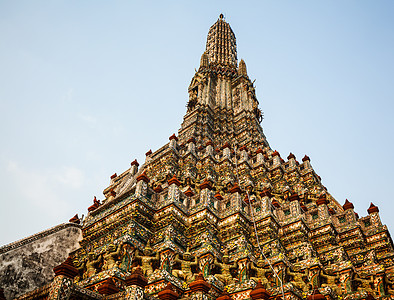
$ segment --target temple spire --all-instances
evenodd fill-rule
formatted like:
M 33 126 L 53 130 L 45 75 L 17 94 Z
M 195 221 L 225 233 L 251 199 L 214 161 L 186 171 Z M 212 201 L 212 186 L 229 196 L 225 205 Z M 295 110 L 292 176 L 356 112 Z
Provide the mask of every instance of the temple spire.
M 228 23 L 224 21 L 224 17 L 221 13 L 217 22 L 211 26 L 209 30 L 207 39 L 206 48 L 206 52 L 208 56 L 210 63 L 214 64 L 218 64 L 226 66 L 230 66 L 236 68 L 237 64 L 237 59 L 236 38 L 234 33 Z
M 247 70 L 246 65 L 243 59 L 242 58 L 239 64 L 238 73 L 238 74 L 243 76 L 247 77 Z

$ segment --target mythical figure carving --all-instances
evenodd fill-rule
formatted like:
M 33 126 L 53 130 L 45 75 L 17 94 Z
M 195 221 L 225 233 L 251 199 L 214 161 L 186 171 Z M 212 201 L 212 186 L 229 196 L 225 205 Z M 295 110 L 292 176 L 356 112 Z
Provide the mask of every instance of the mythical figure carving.
M 221 272 L 221 274 L 216 274 L 215 277 L 216 277 L 226 285 L 228 285 L 234 283 L 234 280 L 231 274 L 230 269 L 236 269 L 238 266 L 236 262 L 232 264 L 230 264 L 227 250 L 225 250 L 222 259 L 223 263 L 221 263 L 215 258 L 214 262 L 214 266 L 216 266 L 220 268 Z
M 117 263 L 121 249 L 121 245 L 119 242 L 118 246 L 115 246 L 113 243 L 109 244 L 106 251 L 103 256 L 104 262 L 102 269 L 103 270 L 108 270 L 114 267 Z
M 172 275 L 183 280 L 188 283 L 194 280 L 195 276 L 192 271 L 192 266 L 197 266 L 198 264 L 198 260 L 196 256 L 193 262 L 193 260 L 190 251 L 189 253 L 189 248 L 188 246 L 186 252 L 185 251 L 183 255 L 183 259 L 179 259 L 179 254 L 177 254 L 174 260 L 175 263 L 179 263 L 181 267 L 181 269 L 180 270 L 176 269 L 172 271 Z
M 325 279 L 325 283 L 322 283 L 321 286 L 324 287 L 328 286 L 331 287 L 338 295 L 340 292 L 340 290 L 338 286 L 337 285 L 339 282 L 339 276 L 337 275 L 326 274 L 323 272 L 321 272 L 320 275 L 321 278 Z M 326 268 L 327 273 L 329 269 L 330 268 Z
M 307 291 L 308 289 L 308 287 L 304 280 L 306 277 L 306 273 L 300 270 L 294 270 L 294 272 L 289 269 L 291 268 L 286 268 L 286 275 L 291 276 L 292 280 L 290 280 L 290 283 L 295 287 L 301 291 Z
M 88 256 L 86 263 L 86 271 L 83 276 L 84 279 L 92 276 L 95 275 L 98 270 L 98 267 L 99 265 L 102 261 L 102 254 L 101 254 L 96 257 L 95 253 L 94 252 L 90 252 L 89 251 Z
M 154 252 L 150 245 L 150 242 L 148 241 L 143 252 L 143 255 L 140 255 L 138 248 L 135 253 L 135 258 L 141 260 L 142 270 L 145 277 L 147 277 L 153 273 L 153 269 L 152 264 L 154 261 L 158 261 L 160 260 L 159 253 L 157 253 L 154 257 Z
M 256 266 L 252 263 L 250 267 L 250 269 L 256 272 L 256 277 L 252 277 L 250 278 L 257 282 L 260 280 L 263 285 L 267 288 L 271 288 L 271 286 L 267 278 L 266 277 L 266 273 L 271 272 L 271 269 L 269 268 L 263 268 L 265 262 L 261 255 L 257 262 Z
M 353 281 L 355 283 L 357 291 L 361 291 L 365 290 L 366 292 L 373 293 L 374 280 L 373 279 L 371 275 L 371 278 L 369 280 L 361 277 L 359 274 L 355 274 Z

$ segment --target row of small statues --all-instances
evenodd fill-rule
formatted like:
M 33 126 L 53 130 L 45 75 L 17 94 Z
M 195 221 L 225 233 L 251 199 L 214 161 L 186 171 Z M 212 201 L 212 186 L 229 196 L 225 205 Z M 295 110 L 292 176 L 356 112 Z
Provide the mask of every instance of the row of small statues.
M 183 254 L 181 259 L 180 254 L 176 254 L 171 264 L 167 262 L 160 265 L 160 254 L 152 249 L 149 241 L 142 252 L 127 243 L 111 244 L 107 247 L 106 251 L 97 256 L 92 251 L 82 262 L 75 260 L 74 265 L 79 269 L 80 273 L 76 280 L 84 279 L 93 276 L 100 271 L 108 270 L 117 267 L 127 272 L 132 272 L 134 268 L 140 266 L 147 279 L 156 269 L 163 269 L 169 272 L 174 276 L 188 283 L 192 282 L 199 271 L 203 272 L 204 276 L 213 275 L 225 285 L 244 282 L 250 279 L 256 281 L 260 280 L 266 288 L 280 286 L 281 282 L 289 282 L 300 291 L 306 291 L 321 287 L 330 286 L 337 294 L 341 294 L 357 290 L 363 290 L 376 295 L 385 295 L 386 291 L 390 294 L 394 293 L 394 282 L 385 276 L 369 276 L 349 273 L 349 278 L 324 272 L 321 268 L 316 266 L 302 271 L 299 266 L 294 270 L 284 266 L 266 267 L 266 262 L 261 256 L 256 264 L 250 261 L 241 268 L 237 262 L 230 262 L 229 256 L 226 249 L 221 261 L 215 258 L 205 266 L 199 266 L 199 257 L 193 257 L 188 248 Z

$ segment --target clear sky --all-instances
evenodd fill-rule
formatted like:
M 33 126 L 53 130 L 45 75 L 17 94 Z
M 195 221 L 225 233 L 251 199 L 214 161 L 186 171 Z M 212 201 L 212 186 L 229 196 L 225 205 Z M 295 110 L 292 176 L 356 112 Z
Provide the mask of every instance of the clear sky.
M 250 77 L 256 80 L 256 91 L 264 117 L 262 125 L 271 147 L 279 151 L 285 159 L 291 150 L 299 160 L 306 154 L 310 156 L 312 165 L 331 194 L 343 205 L 346 198 L 352 202 L 360 216 L 366 216 L 370 201 L 379 206 L 382 221 L 394 231 L 393 204 L 394 159 L 393 154 L 394 104 L 394 1 L 388 1 L 93 1 L 0 1 L 0 181 L 1 197 L 0 220 L 0 246 L 67 221 L 75 214 L 86 214 L 95 194 L 99 200 L 113 173 L 122 173 L 136 157 L 142 163 L 147 151 L 159 149 L 179 129 L 188 99 L 187 88 L 203 53 L 209 27 L 223 14 L 236 34 L 238 47 L 238 60 L 245 59 Z

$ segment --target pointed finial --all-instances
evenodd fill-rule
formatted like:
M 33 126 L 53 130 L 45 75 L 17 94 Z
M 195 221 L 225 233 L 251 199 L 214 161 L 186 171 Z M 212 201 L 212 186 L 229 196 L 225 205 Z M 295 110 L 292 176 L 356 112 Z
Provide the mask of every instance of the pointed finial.
M 247 70 L 246 65 L 243 59 L 242 58 L 239 64 L 238 73 L 238 74 L 244 76 L 248 77 L 247 76 Z
M 208 67 L 209 65 L 209 61 L 208 56 L 206 52 L 204 52 L 201 57 L 200 63 L 200 67 Z
M 225 16 L 221 13 L 219 17 L 222 21 L 224 17 Z

